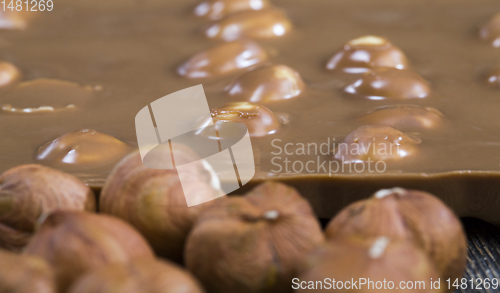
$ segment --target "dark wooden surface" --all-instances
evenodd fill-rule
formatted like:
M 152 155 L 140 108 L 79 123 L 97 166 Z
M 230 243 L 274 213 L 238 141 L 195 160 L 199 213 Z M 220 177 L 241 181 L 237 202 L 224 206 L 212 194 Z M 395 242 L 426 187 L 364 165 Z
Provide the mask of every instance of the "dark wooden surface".
M 500 228 L 476 219 L 466 218 L 463 222 L 468 238 L 468 262 L 464 277 L 468 279 L 472 278 L 474 279 L 478 278 L 482 280 L 495 278 L 500 281 Z M 500 288 L 494 289 L 475 289 L 469 288 L 464 290 L 460 289 L 455 292 L 500 292 Z

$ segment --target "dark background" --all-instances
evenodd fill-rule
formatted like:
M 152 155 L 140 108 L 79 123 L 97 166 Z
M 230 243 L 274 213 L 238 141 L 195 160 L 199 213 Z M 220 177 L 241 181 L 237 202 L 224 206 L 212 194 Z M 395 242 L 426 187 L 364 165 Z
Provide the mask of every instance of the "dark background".
M 468 279 L 473 278 L 479 278 L 483 280 L 486 278 L 497 278 L 500 282 L 500 228 L 497 227 L 480 220 L 469 218 L 465 218 L 462 222 L 467 233 L 468 241 L 468 262 L 464 277 Z M 488 289 L 474 290 L 472 289 L 458 290 L 455 292 L 500 292 L 500 288 L 496 289 Z

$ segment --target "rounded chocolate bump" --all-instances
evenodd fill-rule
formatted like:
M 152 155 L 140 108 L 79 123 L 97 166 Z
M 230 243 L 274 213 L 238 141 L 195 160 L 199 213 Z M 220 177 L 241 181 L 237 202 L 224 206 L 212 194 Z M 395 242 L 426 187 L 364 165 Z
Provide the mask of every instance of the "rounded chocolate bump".
M 21 30 L 27 28 L 28 18 L 35 12 L 18 11 L 14 10 L 12 11 L 8 9 L 6 10 L 0 10 L 0 30 Z
M 364 36 L 350 41 L 329 60 L 326 66 L 328 70 L 338 70 L 350 73 L 362 73 L 367 71 L 370 69 L 380 67 L 389 67 L 399 69 L 404 69 L 409 66 L 409 62 L 403 52 L 384 38 L 376 36 Z
M 267 53 L 257 43 L 246 40 L 240 40 L 232 42 L 225 43 L 197 54 L 183 64 L 178 69 L 178 73 L 182 76 L 189 78 L 206 78 L 217 77 L 233 73 L 239 70 L 250 67 L 263 62 L 268 59 Z
M 34 79 L 36 80 L 27 81 L 16 84 L 2 99 L 2 111 L 16 113 L 28 113 L 51 112 L 73 109 L 78 106 L 87 103 L 93 94 L 93 90 L 89 87 L 85 87 L 73 82 L 64 81 L 55 79 Z
M 245 11 L 233 14 L 226 17 L 221 20 L 214 23 L 205 32 L 207 37 L 215 39 L 220 39 L 230 41 L 242 38 L 267 39 L 283 36 L 291 30 L 292 24 L 285 12 L 280 9 L 264 9 L 266 10 L 252 11 Z
M 5 87 L 11 85 L 20 79 L 21 74 L 18 68 L 14 65 L 8 62 L 0 62 L 0 88 Z
M 393 68 L 375 68 L 363 74 L 358 80 L 344 88 L 345 92 L 353 95 L 360 96 L 373 100 L 392 99 L 402 99 L 425 98 L 430 94 L 430 84 L 419 75 L 409 70 L 400 70 Z
M 392 105 L 390 106 L 385 106 L 377 108 L 363 116 L 361 120 L 367 124 L 391 126 L 404 131 L 418 131 L 424 129 L 433 129 L 437 127 L 441 124 L 444 117 L 443 113 L 436 109 L 431 107 L 425 107 L 414 105 Z
M 123 157 L 131 151 L 131 147 L 112 136 L 89 129 L 76 130 L 78 131 L 69 132 L 47 143 L 40 147 L 36 154 L 36 159 L 47 165 L 58 167 L 63 167 L 71 169 L 88 169 L 101 167 L 116 163 Z
M 487 78 L 487 80 L 488 84 L 492 85 L 492 86 L 500 88 L 500 67 L 499 67 L 488 73 Z
M 293 98 L 301 94 L 304 90 L 306 86 L 299 73 L 290 67 L 283 65 L 272 65 L 256 69 L 247 73 L 246 73 L 236 80 L 229 88 L 228 93 L 235 98 L 253 102 L 259 102 L 264 103 L 278 101 Z
M 236 122 L 245 124 L 248 129 L 250 137 L 259 137 L 274 133 L 280 128 L 280 124 L 278 120 L 271 110 L 264 106 L 248 102 L 231 102 L 219 107 L 211 109 L 211 114 L 213 121 L 216 125 L 222 122 Z
M 500 47 L 500 13 L 497 13 L 497 14 L 493 16 L 491 20 L 481 27 L 479 34 L 481 39 L 490 43 L 493 47 L 497 48 Z
M 212 20 L 217 20 L 222 18 L 230 14 L 243 11 L 254 10 L 260 10 L 269 7 L 270 3 L 266 0 L 207 0 L 197 5 L 194 11 L 194 15 L 201 17 L 205 17 Z
M 338 146 L 335 151 L 335 159 L 345 162 L 355 163 L 356 162 L 379 161 L 399 160 L 413 155 L 418 151 L 418 145 L 421 141 L 415 138 L 409 136 L 396 129 L 389 126 L 371 125 L 367 125 L 359 128 L 348 135 Z

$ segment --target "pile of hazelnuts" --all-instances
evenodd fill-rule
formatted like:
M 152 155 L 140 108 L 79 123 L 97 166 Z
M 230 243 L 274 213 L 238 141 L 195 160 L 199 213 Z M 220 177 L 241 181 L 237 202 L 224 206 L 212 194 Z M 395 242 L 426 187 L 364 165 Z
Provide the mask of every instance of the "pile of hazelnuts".
M 143 165 L 139 152 L 133 152 L 115 166 L 99 196 L 76 177 L 58 170 L 38 165 L 22 165 L 4 172 L 0 179 L 0 292 L 207 292 L 211 293 L 258 292 L 308 292 L 342 286 L 363 277 L 377 287 L 364 286 L 359 292 L 385 292 L 383 282 L 397 286 L 402 282 L 426 282 L 417 292 L 445 292 L 445 280 L 461 278 L 466 262 L 466 239 L 460 220 L 439 198 L 425 192 L 396 188 L 380 190 L 369 198 L 351 204 L 338 213 L 323 230 L 308 201 L 296 189 L 278 182 L 270 181 L 262 183 L 244 195 L 217 197 L 221 192 L 202 163 L 193 167 L 189 193 L 218 199 L 189 208 L 176 170 L 149 169 Z M 187 148 L 180 148 L 182 155 L 195 161 L 199 158 Z M 416 291 L 413 288 L 396 292 Z

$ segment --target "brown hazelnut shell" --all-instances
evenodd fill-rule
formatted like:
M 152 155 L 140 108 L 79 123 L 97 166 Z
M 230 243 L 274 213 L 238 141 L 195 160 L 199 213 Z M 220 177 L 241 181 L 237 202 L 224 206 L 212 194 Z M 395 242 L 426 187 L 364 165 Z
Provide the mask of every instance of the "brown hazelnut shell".
M 21 255 L 10 252 L 4 250 L 0 250 L 0 293 L 56 293 L 56 287 L 52 269 L 43 259 L 25 255 Z
M 34 164 L 22 165 L 8 170 L 0 175 L 0 247 L 15 251 L 19 251 L 26 245 L 34 230 L 36 222 L 41 215 L 56 210 L 79 210 L 96 211 L 95 196 L 90 188 L 76 177 L 58 170 Z
M 182 261 L 183 250 L 186 237 L 200 212 L 213 202 L 208 202 L 188 208 L 177 170 L 169 169 L 154 169 L 148 168 L 142 163 L 139 152 L 135 152 L 124 158 L 114 169 L 109 176 L 100 196 L 100 211 L 123 219 L 135 227 L 149 242 L 159 255 L 178 262 Z M 205 169 L 201 169 L 193 174 L 193 182 L 198 183 L 189 187 L 199 190 L 200 195 L 209 193 L 215 195 L 221 192 L 210 185 L 210 178 L 204 173 Z M 186 161 L 192 161 L 198 156 L 188 148 L 180 146 L 175 148 L 180 150 L 176 157 L 184 156 Z M 154 156 L 162 155 L 159 153 Z
M 146 292 L 151 293 L 203 293 L 204 291 L 196 279 L 188 272 L 184 269 L 170 262 L 150 258 L 146 259 L 137 259 L 125 264 L 112 264 L 99 269 L 94 270 L 80 277 L 71 287 L 67 293 L 107 293 L 111 292 L 130 293 Z
M 443 291 L 430 289 L 430 282 L 438 280 L 439 276 L 436 272 L 432 263 L 426 254 L 412 243 L 403 241 L 395 241 L 385 237 L 363 239 L 354 237 L 337 238 L 313 252 L 310 256 L 305 270 L 298 278 L 301 282 L 306 282 L 298 292 L 302 293 L 317 292 L 338 292 L 342 293 L 353 292 L 367 293 L 372 292 L 401 292 L 438 293 Z M 333 279 L 339 288 L 314 290 L 306 287 L 309 282 L 323 281 L 328 278 Z M 414 288 L 410 289 L 398 288 L 401 282 L 425 282 L 425 289 Z M 388 282 L 393 282 L 395 290 L 374 288 L 377 282 L 383 282 L 385 279 L 387 286 L 393 286 Z M 366 284 L 362 287 L 359 282 L 359 278 L 364 278 L 375 284 L 369 289 Z M 342 282 L 344 286 L 351 285 L 357 281 L 358 290 L 342 288 L 338 282 Z
M 90 270 L 114 263 L 125 263 L 136 258 L 150 258 L 154 256 L 151 248 L 144 238 L 132 227 L 122 220 L 105 215 L 101 215 L 83 212 L 65 211 L 56 211 L 47 216 L 26 247 L 24 254 L 37 256 L 46 260 L 54 269 L 58 290 L 63 292 L 81 275 Z
M 232 197 L 219 201 L 201 214 L 188 238 L 186 245 L 185 260 L 187 268 L 200 280 L 208 292 L 218 293 L 277 292 L 287 292 L 291 290 L 291 280 L 302 266 L 308 253 L 324 242 L 320 225 L 307 201 L 294 189 L 279 183 L 268 182 L 260 185 L 243 197 Z
M 395 240 L 411 241 L 421 248 L 429 255 L 442 279 L 454 278 L 460 278 L 465 268 L 467 252 L 466 247 L 466 237 L 460 221 L 450 208 L 445 205 L 440 199 L 426 192 L 395 188 L 380 191 L 368 199 L 356 202 L 343 209 L 327 226 L 325 232 L 328 239 L 335 239 L 344 237 L 355 236 L 366 238 L 385 236 Z

